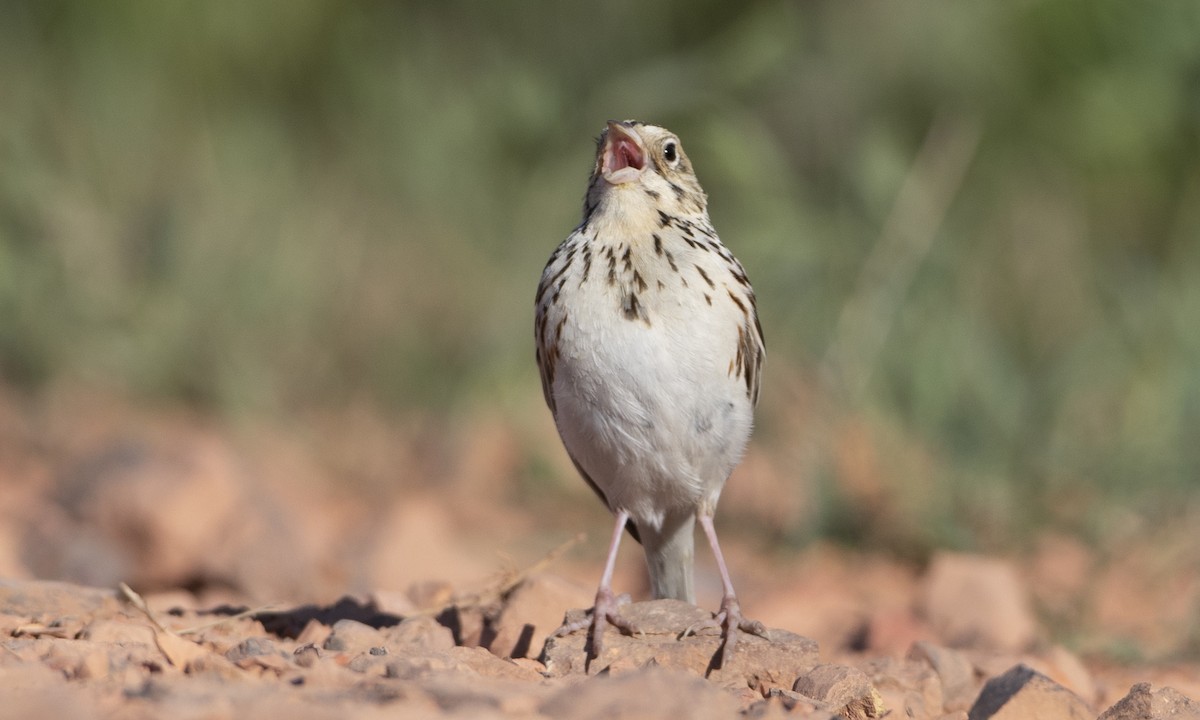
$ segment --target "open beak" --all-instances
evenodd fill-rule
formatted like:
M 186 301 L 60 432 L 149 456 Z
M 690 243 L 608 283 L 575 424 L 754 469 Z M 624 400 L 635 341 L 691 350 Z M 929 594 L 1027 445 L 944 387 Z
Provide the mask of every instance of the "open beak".
M 644 145 L 633 127 L 620 122 L 608 121 L 601 168 L 604 179 L 609 183 L 615 185 L 632 182 L 640 176 L 646 165 L 646 154 Z

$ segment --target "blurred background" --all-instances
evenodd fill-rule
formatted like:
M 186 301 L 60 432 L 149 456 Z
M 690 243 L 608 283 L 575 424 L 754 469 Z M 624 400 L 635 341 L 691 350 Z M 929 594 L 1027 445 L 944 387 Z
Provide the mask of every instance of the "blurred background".
M 1082 632 L 1089 592 L 1121 605 L 1124 585 L 1175 603 L 1162 654 L 1200 653 L 1200 287 L 1200 5 L 1190 2 L 711 2 L 504 3 L 311 0 L 197 3 L 43 1 L 4 4 L 0 25 L 0 573 L 107 583 L 133 578 L 152 588 L 226 586 L 246 593 L 300 598 L 442 577 L 458 583 L 493 570 L 498 548 L 523 565 L 583 527 L 591 539 L 571 552 L 591 583 L 611 521 L 569 465 L 543 403 L 532 353 L 532 297 L 546 257 L 577 223 L 596 136 L 608 118 L 641 118 L 679 133 L 709 195 L 712 221 L 754 280 L 769 352 L 757 428 L 747 460 L 729 483 L 718 521 L 750 586 L 818 546 L 872 554 L 915 569 L 944 547 L 1040 561 L 1066 553 L 1084 567 L 1071 602 L 1042 605 L 1066 635 Z M 641 567 L 631 551 L 622 563 L 635 590 Z M 1097 570 L 1124 563 L 1137 581 Z

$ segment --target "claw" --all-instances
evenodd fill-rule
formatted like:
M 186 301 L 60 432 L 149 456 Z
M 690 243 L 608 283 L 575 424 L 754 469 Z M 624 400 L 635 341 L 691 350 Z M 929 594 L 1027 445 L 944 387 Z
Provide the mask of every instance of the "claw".
M 621 616 L 618 611 L 620 606 L 629 602 L 628 594 L 617 597 L 607 588 L 601 588 L 597 594 L 594 606 L 588 611 L 589 617 L 570 623 L 565 624 L 553 633 L 551 637 L 562 637 L 577 631 L 590 628 L 590 637 L 589 650 L 586 657 L 587 668 L 602 655 L 604 647 L 603 639 L 605 628 L 610 625 L 620 630 L 623 634 L 644 637 L 645 633 L 631 622 Z
M 743 617 L 736 597 L 726 595 L 719 610 L 712 618 L 698 622 L 687 628 L 680 637 L 681 639 L 706 628 L 717 628 L 721 630 L 722 642 L 717 658 L 717 667 L 721 666 L 730 657 L 737 643 L 737 632 L 742 632 L 755 635 L 769 640 L 768 631 L 761 622 L 747 619 Z

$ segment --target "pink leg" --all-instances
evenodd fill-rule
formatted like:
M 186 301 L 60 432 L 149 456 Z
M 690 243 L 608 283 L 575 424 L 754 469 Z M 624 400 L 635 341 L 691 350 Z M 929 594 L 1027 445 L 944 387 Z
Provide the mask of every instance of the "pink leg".
M 740 608 L 723 555 L 721 551 L 711 515 L 699 514 L 698 519 L 708 539 L 719 569 L 723 586 L 723 596 L 721 607 L 712 620 L 699 623 L 685 630 L 685 636 L 705 627 L 718 627 L 722 628 L 723 642 L 720 654 L 722 663 L 730 656 L 736 644 L 736 635 L 739 630 L 766 638 L 767 631 L 761 622 L 746 620 L 741 614 Z
M 591 649 L 588 655 L 588 664 L 600 657 L 603 649 L 603 634 L 607 625 L 612 625 L 627 634 L 633 634 L 638 632 L 631 623 L 618 615 L 619 601 L 612 591 L 611 584 L 620 542 L 629 518 L 629 513 L 623 510 L 618 512 L 604 570 L 591 613 L 591 618 L 572 623 L 565 624 L 554 633 L 554 637 L 560 637 L 585 628 L 591 627 Z

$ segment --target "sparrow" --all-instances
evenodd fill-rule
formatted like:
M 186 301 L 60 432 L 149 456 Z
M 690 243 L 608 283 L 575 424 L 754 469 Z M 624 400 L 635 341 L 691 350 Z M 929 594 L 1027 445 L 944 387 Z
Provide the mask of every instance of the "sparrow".
M 709 543 L 722 579 L 723 599 L 712 620 L 685 630 L 684 636 L 706 625 L 721 628 L 720 662 L 734 650 L 738 631 L 765 635 L 762 624 L 744 619 L 712 521 L 725 482 L 740 460 L 751 433 L 765 351 L 754 291 L 742 265 L 720 240 L 708 216 L 706 196 L 678 137 L 665 128 L 631 120 L 609 122 L 600 137 L 578 227 L 550 254 L 535 295 L 536 356 L 543 392 L 563 443 L 580 475 L 616 516 L 608 554 L 589 620 L 559 628 L 558 636 L 591 626 L 590 662 L 602 655 L 604 631 L 609 624 L 629 634 L 637 630 L 622 617 L 611 580 L 623 532 L 627 530 L 644 548 L 653 596 L 693 603 L 694 526 L 698 521 Z

